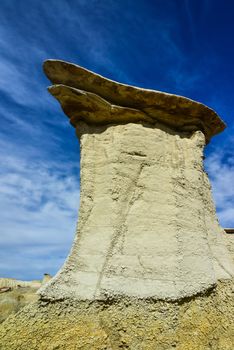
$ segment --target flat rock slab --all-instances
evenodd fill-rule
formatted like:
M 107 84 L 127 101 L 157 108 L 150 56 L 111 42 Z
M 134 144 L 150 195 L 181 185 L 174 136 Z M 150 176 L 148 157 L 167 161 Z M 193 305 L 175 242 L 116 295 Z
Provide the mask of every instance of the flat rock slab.
M 103 123 L 115 123 L 143 121 L 149 121 L 153 123 L 158 121 L 181 131 L 190 131 L 201 130 L 205 135 L 207 143 L 211 137 L 224 130 L 225 125 L 216 112 L 204 105 L 188 98 L 158 91 L 140 88 L 119 83 L 103 77 L 77 65 L 59 60 L 47 60 L 44 64 L 44 72 L 54 85 L 48 89 L 54 97 L 58 99 L 61 104 L 64 111 L 71 119 L 72 124 L 76 126 L 76 121 L 81 119 L 98 124 Z

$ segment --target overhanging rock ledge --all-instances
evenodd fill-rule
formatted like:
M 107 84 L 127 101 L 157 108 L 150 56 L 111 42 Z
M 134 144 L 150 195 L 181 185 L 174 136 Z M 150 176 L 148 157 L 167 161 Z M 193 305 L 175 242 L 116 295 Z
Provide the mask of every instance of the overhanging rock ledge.
M 202 130 L 208 143 L 211 137 L 224 130 L 225 124 L 216 113 L 215 111 L 200 103 L 184 97 L 158 91 L 140 88 L 119 83 L 103 77 L 77 65 L 58 60 L 48 60 L 44 62 L 44 72 L 54 85 L 48 89 L 59 101 L 64 111 L 71 119 L 71 123 L 76 127 L 76 121 L 81 119 L 98 124 L 144 121 L 148 121 L 154 123 L 158 121 L 173 128 L 177 128 L 181 131 L 187 131 Z

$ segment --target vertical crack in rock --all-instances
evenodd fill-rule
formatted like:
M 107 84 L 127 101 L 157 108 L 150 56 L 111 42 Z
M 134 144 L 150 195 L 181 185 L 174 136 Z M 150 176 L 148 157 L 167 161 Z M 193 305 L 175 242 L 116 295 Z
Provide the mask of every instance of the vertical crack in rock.
M 113 255 L 115 249 L 121 238 L 124 241 L 124 237 L 127 232 L 127 228 L 126 221 L 128 217 L 128 214 L 131 208 L 134 203 L 139 197 L 135 197 L 138 187 L 139 179 L 145 165 L 142 161 L 140 164 L 136 164 L 139 169 L 134 175 L 134 177 L 131 181 L 126 192 L 120 190 L 121 192 L 118 197 L 117 201 L 123 203 L 119 208 L 117 213 L 115 222 L 114 227 L 118 228 L 115 230 L 109 246 L 103 266 L 98 279 L 95 291 L 95 297 L 99 291 L 104 273 L 109 263 L 109 262 Z M 126 153 L 131 156 L 135 156 L 146 157 L 140 153 Z M 123 244 L 122 247 L 123 250 Z

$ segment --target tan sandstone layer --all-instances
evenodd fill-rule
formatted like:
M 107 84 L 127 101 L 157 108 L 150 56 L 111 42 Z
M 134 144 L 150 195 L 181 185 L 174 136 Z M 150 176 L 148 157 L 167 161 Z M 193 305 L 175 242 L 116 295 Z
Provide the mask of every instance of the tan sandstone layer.
M 115 350 L 119 349 L 140 350 L 233 350 L 234 339 L 233 318 L 234 313 L 233 302 L 233 287 L 230 282 L 219 282 L 216 288 L 202 295 L 175 302 L 155 301 L 148 299 L 135 299 L 131 298 L 111 299 L 104 302 L 77 302 L 69 300 L 51 303 L 41 301 L 23 308 L 16 316 L 11 316 L 0 326 L 0 350 L 7 350 L 91 350 Z

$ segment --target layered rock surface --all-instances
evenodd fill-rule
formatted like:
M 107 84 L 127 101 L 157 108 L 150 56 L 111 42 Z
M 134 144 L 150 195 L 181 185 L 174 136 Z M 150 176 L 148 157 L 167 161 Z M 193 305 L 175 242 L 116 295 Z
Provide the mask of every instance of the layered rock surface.
M 233 269 L 221 236 L 222 230 L 217 221 L 208 178 L 203 169 L 203 149 L 210 137 L 223 129 L 224 124 L 214 111 L 201 104 L 186 98 L 124 85 L 104 78 L 77 66 L 59 61 L 47 61 L 44 66 L 46 74 L 55 85 L 48 89 L 58 100 L 77 132 L 81 147 L 81 188 L 79 221 L 76 236 L 71 253 L 62 269 L 46 288 L 40 290 L 41 297 L 50 299 L 73 298 L 81 300 L 92 299 L 103 299 L 115 296 L 128 296 L 159 299 L 176 299 L 197 294 L 214 286 L 219 279 L 232 278 Z

